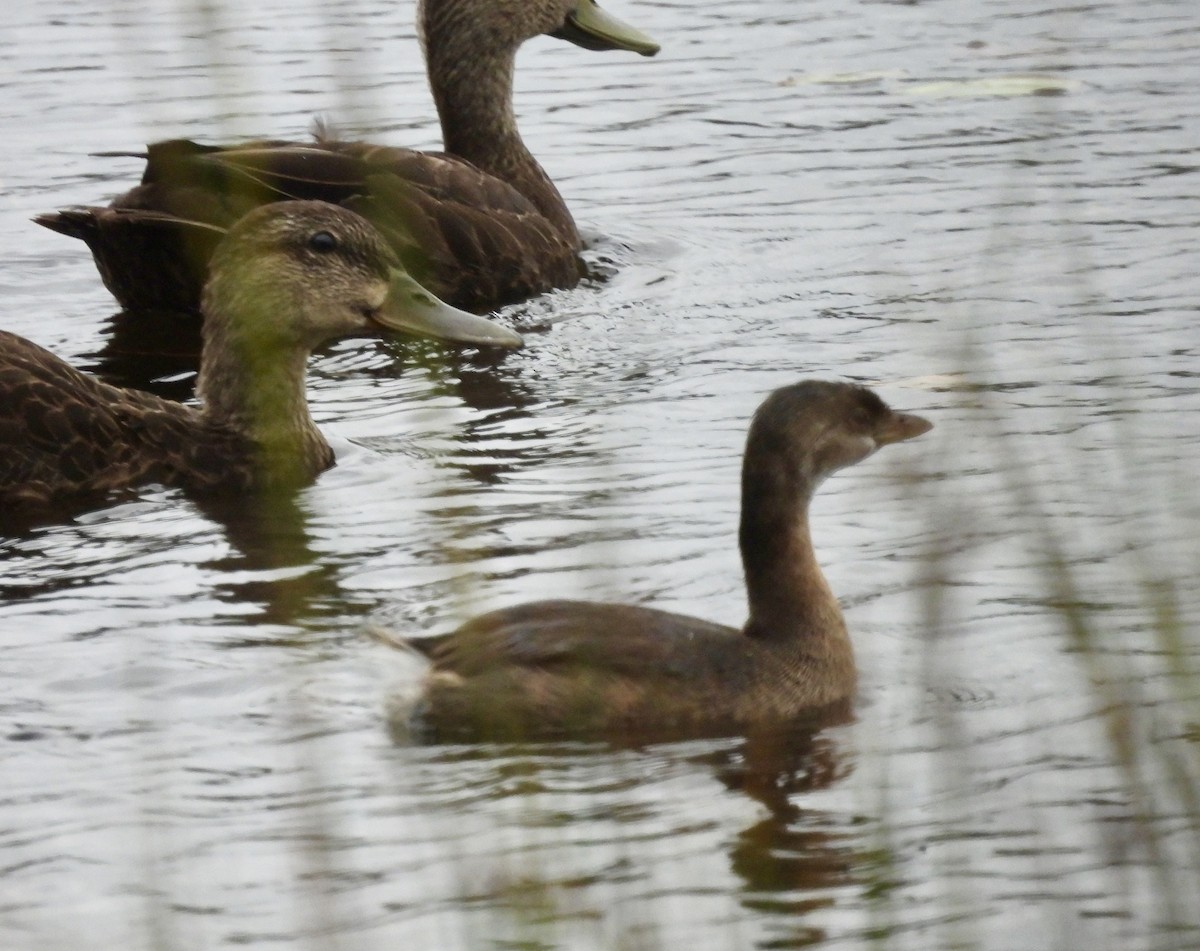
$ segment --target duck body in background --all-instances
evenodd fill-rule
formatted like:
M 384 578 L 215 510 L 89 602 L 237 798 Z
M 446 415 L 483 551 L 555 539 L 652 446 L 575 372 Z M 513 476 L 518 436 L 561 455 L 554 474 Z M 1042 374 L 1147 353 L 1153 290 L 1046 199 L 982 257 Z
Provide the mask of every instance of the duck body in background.
M 319 137 L 309 144 L 265 140 L 226 148 L 173 139 L 148 147 L 142 183 L 104 207 L 69 209 L 35 218 L 43 226 L 86 242 L 106 285 L 126 311 L 197 311 L 210 257 L 224 230 L 253 208 L 276 200 L 309 199 L 338 203 L 362 213 L 384 233 L 412 275 L 441 300 L 480 313 L 554 288 L 574 286 L 583 274 L 578 230 L 559 192 L 520 138 L 513 107 L 513 73 L 517 48 L 528 38 L 547 33 L 595 50 L 624 49 L 652 56 L 659 48 L 648 37 L 600 10 L 593 0 L 422 0 L 418 16 L 430 83 L 443 130 L 445 153 L 426 152 Z
M 0 331 L 0 508 L 6 512 L 50 506 L 62 499 L 98 496 L 151 481 L 199 493 L 300 486 L 334 463 L 333 453 L 309 414 L 305 391 L 306 360 L 313 348 L 330 339 L 387 332 L 415 333 L 478 345 L 519 346 L 522 338 L 508 329 L 437 301 L 410 277 L 382 236 L 361 216 L 332 204 L 307 201 L 275 203 L 252 212 L 234 226 L 216 249 L 204 295 L 204 341 L 197 390 L 203 404 L 199 410 L 135 390 L 113 387 L 73 368 L 52 353 L 19 336 Z
M 749 432 L 743 464 L 740 544 L 749 603 L 749 618 L 741 630 L 682 615 L 631 605 L 557 600 L 537 602 L 487 613 L 447 635 L 407 640 L 382 637 L 425 657 L 431 663 L 417 697 L 395 696 L 389 714 L 395 733 L 435 740 L 474 738 L 514 740 L 551 737 L 597 736 L 622 741 L 727 734 L 806 718 L 848 714 L 858 682 L 854 657 L 842 612 L 818 565 L 809 532 L 808 509 L 814 491 L 829 474 L 865 459 L 881 446 L 916 437 L 932 428 L 925 418 L 891 410 L 875 393 L 859 385 L 807 380 L 774 392 L 758 409 Z

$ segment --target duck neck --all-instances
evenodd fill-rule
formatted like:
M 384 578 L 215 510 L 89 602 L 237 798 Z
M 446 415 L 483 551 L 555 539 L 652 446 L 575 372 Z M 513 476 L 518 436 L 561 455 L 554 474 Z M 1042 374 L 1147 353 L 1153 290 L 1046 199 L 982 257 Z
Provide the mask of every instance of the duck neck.
M 306 365 L 309 347 L 267 339 L 264 333 L 238 332 L 217 314 L 209 313 L 204 324 L 204 345 L 196 392 L 203 401 L 203 415 L 209 423 L 245 436 L 255 445 L 257 477 L 266 485 L 301 485 L 332 464 L 333 453 L 310 416 L 305 391 Z M 243 322 L 247 328 L 270 328 L 273 322 L 264 314 L 262 318 Z
M 526 147 L 518 130 L 513 105 L 513 79 L 516 49 L 487 49 L 480 32 L 462 28 L 471 17 L 470 4 L 441 3 L 432 11 L 427 3 L 421 13 L 429 80 L 441 124 L 445 151 L 512 185 L 536 206 L 562 236 L 578 246 L 578 230 L 557 188 Z
M 811 542 L 808 509 L 815 487 L 792 467 L 770 464 L 759 467 L 747 466 L 743 474 L 742 512 L 739 536 L 749 603 L 749 617 L 743 633 L 761 642 L 794 649 L 810 658 L 817 654 L 838 661 L 851 657 L 849 640 L 841 610 L 822 573 Z

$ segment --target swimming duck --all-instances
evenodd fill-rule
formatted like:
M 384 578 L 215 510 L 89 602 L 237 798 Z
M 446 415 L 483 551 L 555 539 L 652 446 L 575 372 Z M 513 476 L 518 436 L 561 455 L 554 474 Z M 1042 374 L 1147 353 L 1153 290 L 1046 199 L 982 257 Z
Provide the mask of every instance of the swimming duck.
M 259 208 L 232 227 L 215 252 L 203 298 L 204 342 L 197 388 L 204 405 L 198 410 L 139 391 L 111 386 L 81 372 L 48 351 L 19 336 L 0 331 L 0 510 L 44 506 L 65 497 L 96 495 L 150 481 L 175 485 L 200 493 L 303 484 L 334 463 L 333 452 L 312 421 L 305 396 L 305 360 L 313 348 L 332 338 L 392 331 L 422 334 L 465 343 L 517 347 L 522 338 L 508 329 L 437 301 L 408 275 L 381 235 L 361 216 L 331 204 L 305 201 L 276 203 Z
M 107 287 L 126 310 L 196 311 L 212 245 L 211 228 L 224 229 L 258 204 L 287 199 L 318 199 L 346 205 L 369 217 L 385 234 L 412 274 L 436 296 L 458 307 L 483 312 L 558 287 L 572 287 L 582 275 L 580 235 L 561 195 L 520 138 L 513 108 L 513 72 L 517 47 L 532 37 L 545 33 L 593 50 L 623 49 L 654 56 L 659 47 L 647 36 L 602 11 L 593 0 L 421 0 L 418 17 L 430 83 L 443 130 L 445 153 L 432 153 L 318 137 L 310 145 L 272 140 L 222 148 L 177 139 L 148 146 L 143 182 L 108 206 L 66 210 L 34 218 L 42 225 L 87 243 Z
M 852 647 L 841 610 L 818 565 L 809 533 L 808 507 L 816 488 L 833 472 L 866 459 L 880 447 L 919 436 L 933 425 L 919 416 L 893 411 L 870 389 L 840 382 L 806 381 L 774 391 L 757 411 L 750 429 L 744 457 L 739 539 L 749 603 L 749 618 L 740 630 L 699 619 L 634 605 L 550 600 L 497 610 L 470 621 L 447 636 L 397 641 L 432 661 L 416 699 L 396 697 L 389 712 L 395 732 L 436 740 L 455 738 L 520 739 L 550 736 L 599 735 L 613 739 L 715 735 L 848 711 L 858 682 Z

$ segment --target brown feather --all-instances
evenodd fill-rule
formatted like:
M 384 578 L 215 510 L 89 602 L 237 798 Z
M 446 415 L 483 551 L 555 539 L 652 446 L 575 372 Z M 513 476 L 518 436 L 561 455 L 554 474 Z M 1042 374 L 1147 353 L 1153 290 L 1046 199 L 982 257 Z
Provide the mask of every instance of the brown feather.
M 60 495 L 98 495 L 143 482 L 158 482 L 204 493 L 220 486 L 245 490 L 253 481 L 253 452 L 247 437 L 202 416 L 198 411 L 142 392 L 113 387 L 79 371 L 33 342 L 0 330 L 0 468 L 0 506 L 47 504 Z

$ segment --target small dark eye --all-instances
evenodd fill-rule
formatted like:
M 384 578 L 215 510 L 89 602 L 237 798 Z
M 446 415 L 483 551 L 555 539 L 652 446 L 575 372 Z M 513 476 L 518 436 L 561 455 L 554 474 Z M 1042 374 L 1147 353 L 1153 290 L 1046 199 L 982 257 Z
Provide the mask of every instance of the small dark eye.
M 310 248 L 315 251 L 322 253 L 327 253 L 335 250 L 338 246 L 337 240 L 331 233 L 324 231 L 315 233 L 311 236 L 308 243 Z

